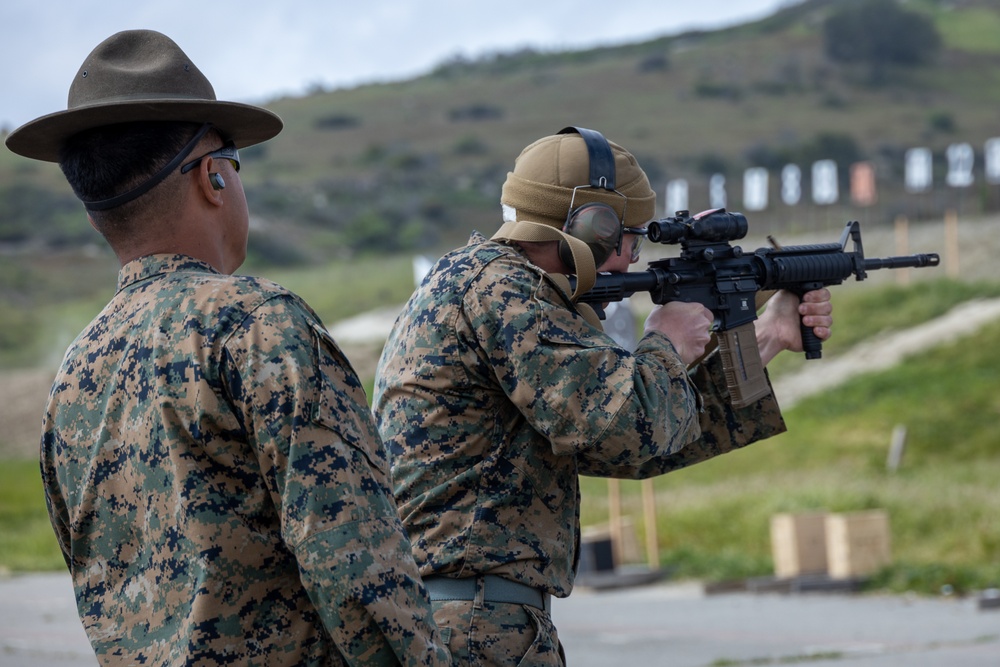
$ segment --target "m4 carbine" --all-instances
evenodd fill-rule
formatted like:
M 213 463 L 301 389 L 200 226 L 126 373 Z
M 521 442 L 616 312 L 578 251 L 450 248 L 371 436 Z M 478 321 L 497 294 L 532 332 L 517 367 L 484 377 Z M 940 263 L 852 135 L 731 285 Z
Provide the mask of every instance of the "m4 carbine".
M 656 305 L 676 301 L 700 303 L 712 311 L 729 390 L 734 407 L 744 407 L 768 394 L 770 390 L 761 361 L 753 323 L 757 316 L 757 296 L 759 292 L 787 289 L 801 296 L 806 292 L 841 283 L 853 274 L 858 282 L 866 279 L 868 271 L 890 268 L 938 266 L 940 257 L 934 253 L 882 258 L 864 258 L 858 221 L 848 222 L 838 243 L 761 248 L 749 255 L 730 242 L 744 237 L 749 229 L 744 215 L 718 208 L 690 216 L 687 211 L 649 223 L 646 234 L 651 242 L 681 245 L 680 256 L 649 262 L 647 270 L 631 273 L 599 273 L 593 288 L 577 300 L 593 306 L 600 315 L 603 304 L 618 301 L 639 292 L 648 292 Z M 801 331 L 806 359 L 821 357 L 822 341 L 804 324 Z

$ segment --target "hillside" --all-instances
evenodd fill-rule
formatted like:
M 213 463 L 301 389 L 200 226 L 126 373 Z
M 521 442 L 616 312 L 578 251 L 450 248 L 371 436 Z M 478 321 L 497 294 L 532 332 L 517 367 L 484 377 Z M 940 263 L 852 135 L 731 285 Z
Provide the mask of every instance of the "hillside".
M 1000 50 L 967 39 L 970 29 L 989 20 L 1000 29 L 1000 7 L 966 2 L 946 12 L 935 3 L 906 3 L 924 7 L 936 20 L 946 46 L 928 67 L 893 69 L 878 86 L 868 83 L 866 68 L 833 63 L 824 55 L 822 22 L 839 3 L 812 0 L 759 22 L 727 30 L 666 37 L 640 44 L 571 53 L 512 52 L 479 61 L 446 63 L 427 76 L 401 83 L 332 91 L 304 98 L 276 100 L 271 107 L 287 121 L 288 129 L 262 154 L 260 166 L 250 170 L 258 212 L 275 199 L 296 210 L 297 220 L 323 229 L 328 253 L 344 247 L 393 249 L 448 246 L 465 237 L 470 229 L 495 227 L 501 183 L 522 146 L 569 124 L 593 127 L 635 152 L 659 194 L 662 214 L 668 180 L 688 179 L 692 209 L 708 208 L 708 179 L 713 172 L 726 175 L 732 208 L 741 209 L 742 173 L 747 167 L 763 165 L 776 172 L 786 159 L 798 161 L 806 173 L 811 160 L 840 159 L 842 189 L 846 192 L 847 160 L 867 159 L 876 162 L 880 189 L 879 205 L 856 213 L 874 221 L 890 220 L 901 212 L 917 217 L 960 206 L 971 212 L 994 204 L 991 191 L 957 192 L 944 186 L 920 198 L 901 192 L 905 150 L 924 145 L 936 152 L 937 183 L 943 183 L 946 146 L 961 140 L 978 149 L 999 130 L 994 110 L 1000 101 Z M 830 216 L 854 214 L 845 197 L 836 207 L 773 206 L 757 215 L 758 224 L 807 227 Z M 777 173 L 770 184 L 770 201 L 780 202 Z
M 1000 102 L 1000 6 L 986 0 L 909 0 L 901 5 L 933 22 L 943 45 L 923 66 L 888 68 L 876 84 L 865 66 L 832 61 L 825 51 L 823 25 L 836 11 L 874 0 L 809 0 L 788 6 L 766 19 L 724 30 L 669 35 L 641 43 L 575 52 L 518 51 L 444 63 L 424 76 L 401 82 L 325 91 L 266 103 L 285 119 L 286 128 L 276 139 L 243 152 L 243 174 L 253 215 L 247 272 L 274 277 L 311 265 L 319 275 L 333 264 L 368 267 L 359 262 L 420 252 L 432 256 L 465 240 L 472 229 L 491 230 L 497 225 L 500 187 L 519 150 L 530 141 L 570 124 L 594 127 L 637 153 L 659 195 L 659 214 L 665 214 L 666 182 L 686 178 L 691 210 L 708 208 L 708 177 L 724 174 L 730 210 L 744 210 L 758 239 L 771 232 L 782 238 L 812 233 L 834 239 L 847 219 L 860 219 L 868 236 L 904 213 L 913 220 L 939 220 L 945 210 L 957 210 L 963 219 L 1000 211 L 1000 188 L 983 180 L 983 147 L 1000 129 L 995 111 Z M 21 367 L 49 359 L 85 318 L 79 315 L 105 300 L 116 269 L 114 258 L 88 224 L 55 165 L 27 161 L 0 148 L 0 307 L 6 315 L 0 334 L 0 367 Z M 843 182 L 850 160 L 869 159 L 876 169 L 878 203 L 863 208 L 851 205 L 846 181 L 836 205 L 816 206 L 806 197 L 809 161 L 837 158 Z M 934 153 L 934 188 L 919 195 L 902 189 L 905 151 L 914 146 L 929 147 Z M 945 149 L 958 141 L 975 148 L 975 186 L 947 187 Z M 743 209 L 742 170 L 763 165 L 770 171 L 768 208 L 758 211 Z M 332 322 L 373 307 L 397 305 L 406 287 L 380 287 L 326 315 Z M 803 200 L 793 206 L 782 203 L 778 170 L 786 159 L 802 166 Z M 358 270 L 343 279 L 368 283 L 385 278 Z
M 811 0 L 786 7 L 764 20 L 724 30 L 671 35 L 641 43 L 576 52 L 518 51 L 444 63 L 425 76 L 402 82 L 326 91 L 266 103 L 286 121 L 286 131 L 267 144 L 244 151 L 244 176 L 255 217 L 251 259 L 261 264 L 325 261 L 365 252 L 440 249 L 465 238 L 470 229 L 495 227 L 500 186 L 518 151 L 530 141 L 570 124 L 596 128 L 636 153 L 662 198 L 669 179 L 688 179 L 691 209 L 707 208 L 709 176 L 725 175 L 730 208 L 741 210 L 742 173 L 749 166 L 763 166 L 772 171 L 769 208 L 756 214 L 757 224 L 786 229 L 808 228 L 831 217 L 885 222 L 904 212 L 912 217 L 935 217 L 948 207 L 976 213 L 1000 207 L 1000 195 L 981 181 L 983 142 L 1000 133 L 995 112 L 1000 100 L 1000 8 L 985 0 L 910 0 L 904 8 L 931 19 L 943 44 L 927 65 L 888 67 L 875 82 L 866 66 L 833 61 L 825 52 L 823 26 L 828 16 L 859 0 Z M 0 150 L 0 243 L 24 248 L 41 239 L 66 245 L 99 241 L 80 220 L 79 210 L 53 166 L 31 164 Z M 797 161 L 808 181 L 808 165 L 815 159 L 838 159 L 843 197 L 834 206 L 781 205 L 777 172 L 785 161 Z M 902 192 L 904 152 L 917 145 L 934 151 L 935 190 L 919 196 Z M 848 162 L 863 159 L 874 162 L 880 190 L 876 206 L 854 209 L 846 197 Z M 976 150 L 977 186 L 958 189 L 944 186 L 945 150 L 955 142 L 967 142 Z

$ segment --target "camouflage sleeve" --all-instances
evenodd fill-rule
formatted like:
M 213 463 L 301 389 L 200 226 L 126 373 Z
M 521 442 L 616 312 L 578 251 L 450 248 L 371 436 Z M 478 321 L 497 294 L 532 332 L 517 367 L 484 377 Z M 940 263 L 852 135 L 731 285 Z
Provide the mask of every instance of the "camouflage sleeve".
M 643 354 L 631 354 L 589 323 L 566 303 L 564 293 L 539 271 L 514 263 L 492 268 L 493 277 L 471 288 L 465 299 L 465 311 L 481 349 L 490 353 L 490 364 L 506 394 L 533 427 L 547 439 L 556 454 L 582 456 L 611 465 L 634 466 L 675 451 L 698 436 L 698 397 L 684 367 L 666 338 Z M 644 425 L 643 437 L 636 437 L 636 425 Z
M 376 432 L 361 385 L 352 368 L 327 332 L 303 305 L 291 298 L 272 299 L 245 320 L 242 327 L 225 345 L 229 360 L 223 373 L 236 410 L 256 451 L 262 472 L 279 513 L 282 537 L 297 559 L 303 585 L 342 655 L 353 665 L 426 665 L 449 664 L 431 615 L 429 599 L 422 584 L 389 488 L 387 456 Z
M 700 437 L 676 449 L 637 465 L 616 465 L 607 461 L 585 456 L 578 459 L 580 473 L 589 476 L 641 479 L 659 475 L 698 463 L 784 432 L 786 428 L 778 405 L 773 393 L 742 409 L 732 408 L 720 356 L 716 354 L 709 357 L 691 373 L 691 379 L 699 391 L 701 406 L 698 414 Z M 620 432 L 630 427 L 624 420 L 609 429 L 609 433 Z M 642 439 L 642 425 L 636 425 L 634 439 Z M 650 338 L 666 339 L 655 334 L 642 339 L 640 347 Z

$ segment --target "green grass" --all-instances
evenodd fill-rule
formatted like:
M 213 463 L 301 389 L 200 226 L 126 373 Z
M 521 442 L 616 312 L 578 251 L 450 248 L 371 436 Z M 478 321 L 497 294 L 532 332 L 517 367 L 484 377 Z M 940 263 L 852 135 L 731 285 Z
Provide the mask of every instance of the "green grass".
M 1000 478 L 1000 439 L 994 433 L 1000 410 L 995 378 L 1000 376 L 1000 323 L 951 345 L 933 349 L 891 370 L 858 377 L 838 389 L 804 400 L 785 414 L 789 432 L 742 450 L 654 480 L 658 501 L 657 523 L 662 563 L 675 569 L 676 576 L 719 580 L 771 574 L 769 521 L 775 513 L 814 510 L 845 512 L 883 507 L 891 516 L 893 563 L 873 579 L 870 586 L 892 591 L 913 590 L 934 594 L 947 585 L 960 594 L 1000 583 L 1000 500 L 995 481 Z M 1000 295 L 1000 283 L 970 284 L 945 280 L 922 282 L 907 288 L 890 285 L 835 290 L 836 331 L 826 350 L 829 355 L 846 353 L 853 344 L 887 329 L 902 329 L 946 312 L 959 301 Z M 412 286 L 409 259 L 389 259 L 351 267 L 333 265 L 322 270 L 273 272 L 266 275 L 298 291 L 330 321 L 381 304 L 403 302 Z M 0 470 L 0 568 L 15 570 L 61 569 L 63 565 L 46 517 L 36 462 L 6 460 Z M 583 479 L 583 525 L 605 523 L 608 515 L 606 480 Z M 909 440 L 900 470 L 888 473 L 885 462 L 895 426 L 906 425 Z M 640 483 L 623 481 L 623 508 L 643 538 Z M 353 275 L 370 276 L 363 286 L 347 280 Z
M 1000 495 L 996 494 L 996 481 L 1000 476 L 1000 442 L 995 427 L 1000 411 L 995 379 L 1000 373 L 1000 323 L 955 344 L 930 351 L 889 371 L 859 377 L 834 391 L 806 400 L 785 414 L 789 432 L 742 450 L 655 480 L 659 509 L 657 520 L 662 562 L 675 568 L 679 576 L 722 578 L 771 575 L 769 520 L 775 513 L 820 510 L 843 513 L 881 507 L 889 512 L 894 562 L 871 581 L 872 587 L 935 593 L 948 584 L 957 594 L 1000 584 Z M 586 479 L 583 492 L 585 524 L 607 521 L 606 481 Z M 901 469 L 890 474 L 885 463 L 894 426 L 906 425 L 908 438 Z M 623 483 L 623 503 L 637 526 L 642 527 L 638 482 Z
M 57 365 L 63 352 L 75 337 L 101 310 L 114 292 L 117 266 L 112 259 L 104 259 L 86 267 L 86 275 L 73 277 L 72 266 L 51 269 L 59 278 L 48 275 L 32 284 L 33 291 L 15 301 L 5 301 L 0 292 L 0 306 L 5 313 L 4 329 L 0 334 L 0 368 L 15 368 Z M 410 256 L 397 256 L 358 258 L 347 261 L 333 261 L 324 265 L 293 268 L 250 268 L 240 273 L 262 277 L 278 283 L 299 295 L 316 311 L 327 326 L 374 308 L 404 304 L 414 289 L 412 261 Z M 33 277 L 42 273 L 23 266 L 17 269 L 26 276 Z
M 278 283 L 302 297 L 320 316 L 328 327 L 335 322 L 382 306 L 401 305 L 409 298 L 414 288 L 412 261 L 410 256 L 386 256 L 357 259 L 341 262 L 332 262 L 324 266 L 292 269 L 272 269 L 255 273 Z
M 992 282 L 971 283 L 945 279 L 923 281 L 916 287 L 906 287 L 890 284 L 874 287 L 866 283 L 830 287 L 834 309 L 833 337 L 823 345 L 824 358 L 841 354 L 863 341 L 877 335 L 900 330 L 945 314 L 957 304 L 973 299 L 994 298 L 1000 296 L 1000 283 Z M 767 367 L 773 376 L 808 367 L 803 355 L 782 354 Z
M 995 37 L 1000 29 L 1000 17 L 994 9 L 983 7 L 970 7 L 961 12 L 953 12 L 950 8 L 935 12 L 935 21 L 945 43 L 948 47 L 960 49 L 969 52 L 995 54 L 1000 52 L 1000 41 Z
M 5 460 L 0 463 L 0 570 L 23 571 L 44 571 L 65 569 L 65 565 L 48 519 L 44 499 L 38 462 L 33 460 Z

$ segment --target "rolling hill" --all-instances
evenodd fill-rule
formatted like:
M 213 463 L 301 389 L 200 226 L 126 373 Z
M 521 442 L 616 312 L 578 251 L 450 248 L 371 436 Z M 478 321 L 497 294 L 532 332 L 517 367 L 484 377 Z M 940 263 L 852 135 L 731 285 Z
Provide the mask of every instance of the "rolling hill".
M 984 143 L 1000 133 L 1000 38 L 1000 6 L 985 0 L 909 0 L 898 7 L 931 23 L 942 45 L 922 64 L 884 66 L 876 78 L 868 63 L 847 63 L 831 58 L 824 29 L 829 18 L 846 9 L 884 0 L 809 0 L 785 7 L 766 19 L 723 30 L 670 35 L 640 43 L 573 52 L 517 51 L 443 63 L 424 76 L 400 82 L 312 92 L 307 96 L 269 100 L 265 105 L 283 117 L 287 129 L 272 142 L 244 151 L 244 177 L 256 219 L 251 258 L 262 264 L 320 262 L 362 253 L 449 247 L 463 240 L 472 228 L 492 229 L 496 224 L 500 187 L 520 148 L 569 124 L 595 128 L 635 152 L 661 197 L 670 179 L 688 180 L 690 209 L 708 208 L 708 179 L 714 174 L 725 176 L 729 208 L 741 211 L 743 170 L 755 166 L 771 170 L 769 206 L 750 218 L 756 228 L 802 229 L 855 217 L 878 223 L 902 214 L 929 218 L 950 207 L 976 213 L 1000 208 L 1000 194 L 982 178 Z M 100 242 L 80 221 L 79 208 L 52 165 L 33 164 L 0 150 L 0 243 L 16 247 Z M 805 194 L 811 160 L 837 159 L 843 191 L 837 205 L 813 206 Z M 903 191 L 905 151 L 920 146 L 933 151 L 935 188 L 919 196 Z M 852 206 L 846 193 L 850 162 L 871 160 L 879 189 L 878 203 L 865 209 Z M 947 147 L 966 142 L 974 151 L 976 182 L 971 188 L 949 188 L 944 183 Z M 799 163 L 805 179 L 803 201 L 794 207 L 781 204 L 778 171 L 787 162 Z M 875 26 L 890 39 L 892 26 Z

